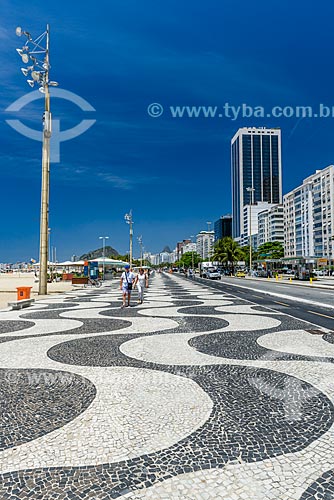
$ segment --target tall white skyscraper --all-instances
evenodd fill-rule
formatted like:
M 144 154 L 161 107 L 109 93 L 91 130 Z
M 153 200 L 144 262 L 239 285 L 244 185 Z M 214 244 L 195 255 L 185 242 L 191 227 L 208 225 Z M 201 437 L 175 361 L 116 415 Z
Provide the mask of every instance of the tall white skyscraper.
M 232 237 L 239 238 L 244 232 L 244 220 L 243 215 L 244 213 L 243 206 L 260 202 L 266 202 L 272 204 L 277 204 L 282 203 L 282 173 L 281 150 L 281 129 L 251 128 L 244 127 L 239 129 L 232 139 L 231 144 L 232 195 Z M 246 190 L 251 187 L 254 191 Z

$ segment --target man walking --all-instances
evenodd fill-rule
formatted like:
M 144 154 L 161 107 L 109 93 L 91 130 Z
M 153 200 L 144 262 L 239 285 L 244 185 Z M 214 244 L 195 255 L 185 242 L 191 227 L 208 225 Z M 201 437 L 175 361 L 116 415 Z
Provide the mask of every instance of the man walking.
M 130 301 L 132 288 L 135 277 L 134 273 L 130 270 L 130 266 L 128 264 L 124 266 L 124 271 L 121 276 L 120 283 L 120 289 L 122 290 L 123 300 L 122 304 L 122 308 L 131 306 L 130 305 Z

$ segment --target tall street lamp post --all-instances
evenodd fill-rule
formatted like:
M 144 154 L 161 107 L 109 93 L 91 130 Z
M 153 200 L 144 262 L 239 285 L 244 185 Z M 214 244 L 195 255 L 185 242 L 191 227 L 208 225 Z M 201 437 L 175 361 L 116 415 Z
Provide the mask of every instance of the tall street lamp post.
M 110 238 L 107 236 L 101 236 L 98 238 L 103 240 L 103 282 L 105 279 L 105 240 Z
M 140 267 L 142 267 L 143 263 L 143 249 L 142 236 L 139 236 L 137 239 L 139 243 L 140 247 Z
M 211 226 L 212 222 L 210 221 L 207 222 L 208 230 L 208 240 L 207 238 L 208 246 L 208 260 L 210 260 L 212 252 L 211 251 L 211 240 L 210 236 Z
M 254 203 L 254 194 L 255 188 L 251 187 L 247 187 L 246 189 L 248 193 L 249 191 L 250 197 L 250 202 L 249 221 L 249 230 L 250 238 L 249 257 L 249 261 L 250 275 L 252 275 L 252 207 Z
M 329 276 L 333 275 L 331 267 L 332 267 L 332 259 L 334 264 L 334 235 L 329 237 L 329 242 L 330 240 L 332 249 L 329 249 L 328 269 L 328 276 Z
M 129 258 L 129 262 L 130 268 L 132 267 L 133 249 L 133 225 L 132 212 L 132 208 L 129 213 L 124 216 L 125 221 L 129 224 L 130 232 L 130 245 Z
M 53 274 L 53 270 L 52 266 L 53 260 L 52 252 L 51 239 L 51 228 L 48 228 L 48 246 L 49 244 L 48 256 L 49 266 L 50 280 L 52 283 Z
M 39 295 L 47 295 L 48 248 L 49 199 L 50 158 L 51 119 L 49 86 L 58 86 L 58 82 L 49 81 L 49 71 L 50 67 L 49 56 L 50 32 L 49 25 L 46 25 L 46 31 L 33 40 L 29 32 L 23 31 L 21 27 L 16 27 L 16 33 L 18 37 L 26 36 L 26 42 L 22 48 L 16 49 L 24 64 L 30 65 L 21 69 L 24 76 L 31 76 L 27 81 L 32 88 L 36 84 L 41 92 L 45 95 L 43 121 L 42 171 L 41 188 L 40 236 L 40 264 L 39 287 Z
M 194 256 L 193 241 L 194 235 L 191 235 L 190 237 L 192 245 L 192 270 L 194 274 Z

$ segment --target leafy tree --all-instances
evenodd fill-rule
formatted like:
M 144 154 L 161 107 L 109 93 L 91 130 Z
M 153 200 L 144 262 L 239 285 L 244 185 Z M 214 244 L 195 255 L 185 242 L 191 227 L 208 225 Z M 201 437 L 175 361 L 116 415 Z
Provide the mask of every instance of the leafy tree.
M 129 260 L 129 254 L 126 254 L 124 255 L 119 254 L 113 257 L 110 256 L 110 258 L 114 258 L 118 260 L 125 261 L 123 262 L 128 262 Z M 108 256 L 109 258 L 109 255 Z
M 122 255 L 118 254 L 116 257 L 119 260 L 126 262 L 129 262 L 130 256 L 129 258 L 129 254 Z M 132 264 L 135 268 L 136 267 L 140 266 L 140 260 L 138 259 L 132 259 Z M 111 258 L 115 258 L 115 257 L 111 257 Z
M 248 245 L 246 245 L 241 247 L 241 251 L 243 256 L 242 261 L 243 259 L 248 266 L 250 262 L 250 246 Z M 252 249 L 252 261 L 256 260 L 258 257 L 258 252 L 253 249 L 253 246 Z
M 263 244 L 258 247 L 258 258 L 260 259 L 264 259 L 268 258 L 273 259 L 279 259 L 284 257 L 284 248 L 281 242 L 275 241 L 273 242 L 267 242 Z
M 194 263 L 194 267 L 197 267 L 199 262 L 201 262 L 202 259 L 201 259 L 200 255 L 195 252 L 188 251 L 190 252 L 185 252 L 182 256 L 179 262 L 179 264 L 183 267 L 188 268 L 192 268 L 192 267 Z

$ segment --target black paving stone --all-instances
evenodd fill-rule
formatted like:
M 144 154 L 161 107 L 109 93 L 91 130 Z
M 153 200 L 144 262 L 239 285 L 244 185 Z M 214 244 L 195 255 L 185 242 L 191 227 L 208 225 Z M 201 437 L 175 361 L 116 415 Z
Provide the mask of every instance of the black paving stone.
M 323 475 L 310 485 L 300 498 L 300 500 L 334 500 L 334 469 L 325 472 Z
M 34 322 L 15 320 L 7 320 L 3 321 L 0 321 L 0 334 L 12 332 L 30 328 L 35 324 Z
M 323 336 L 323 340 L 324 340 L 329 343 L 334 344 L 334 333 L 328 333 Z
M 210 355 L 215 356 L 232 359 L 252 359 L 250 360 L 262 359 L 315 361 L 330 363 L 334 362 L 334 358 L 329 358 L 314 356 L 305 356 L 270 350 L 259 345 L 257 341 L 260 337 L 275 332 L 281 332 L 300 329 L 311 328 L 311 325 L 285 315 L 276 315 L 273 317 L 282 323 L 277 327 L 266 329 L 258 329 L 254 331 L 232 331 L 218 332 L 196 337 L 189 340 L 189 345 L 200 352 Z M 224 313 L 224 317 L 228 320 L 230 313 Z M 251 315 L 256 319 L 255 315 Z
M 117 334 L 77 339 L 59 344 L 51 348 L 47 354 L 50 358 L 63 363 L 92 366 L 128 366 L 161 371 L 192 379 L 206 392 L 213 402 L 213 409 L 206 423 L 178 443 L 166 449 L 117 463 L 80 467 L 58 467 L 18 471 L 0 475 L 0 499 L 16 500 L 57 498 L 61 500 L 86 499 L 93 490 L 99 500 L 117 498 L 127 493 L 151 486 L 179 474 L 200 470 L 223 467 L 229 462 L 237 463 L 237 459 L 252 462 L 301 450 L 320 437 L 333 425 L 334 407 L 327 397 L 303 381 L 278 372 L 256 368 L 220 365 L 208 366 L 169 366 L 143 362 L 123 355 L 119 349 L 122 344 L 134 338 L 170 333 L 211 331 L 226 328 L 229 314 L 216 311 L 213 306 L 203 306 L 203 300 L 196 297 L 204 292 L 192 293 L 163 276 L 168 288 L 165 295 L 173 298 L 172 305 L 180 308 L 180 312 L 190 314 L 184 317 L 170 317 L 180 325 L 175 328 L 143 334 Z M 207 354 L 242 359 L 270 358 L 272 351 L 260 348 L 256 341 L 262 335 L 276 331 L 307 328 L 305 323 L 280 315 L 272 315 L 282 322 L 280 327 L 252 332 L 219 332 L 191 339 L 190 345 Z M 107 297 L 108 290 L 103 289 L 79 298 L 71 297 L 65 304 L 67 309 L 78 303 L 88 303 L 93 296 L 109 302 L 99 319 L 78 319 L 84 325 L 67 332 L 71 334 L 101 332 L 119 329 L 134 323 L 143 307 L 119 309 L 120 303 Z M 81 399 L 96 389 L 90 383 L 74 389 L 79 393 L 79 402 L 65 399 L 66 411 L 60 411 L 61 405 L 56 387 L 50 391 L 43 391 L 46 413 L 56 414 L 48 427 L 59 423 L 59 412 L 65 418 L 73 419 L 79 407 L 85 409 Z M 334 489 L 332 485 L 333 471 L 328 471 L 307 490 L 300 500 L 333 500 Z M 5 436 L 29 440 L 34 424 L 27 416 L 26 432 L 20 410 L 15 408 L 19 425 L 10 430 Z M 30 319 L 44 318 L 57 319 L 61 311 L 52 311 L 54 304 L 48 309 L 24 315 Z M 274 359 L 293 359 L 313 360 L 317 359 L 274 352 Z M 16 392 L 5 387 L 8 393 L 4 394 L 4 400 L 15 401 Z M 227 299 L 237 305 L 249 302 L 226 295 L 222 300 Z M 269 314 L 270 310 L 254 305 L 252 310 Z M 50 411 L 50 396 L 51 392 L 56 399 Z M 26 393 L 24 383 L 20 392 L 22 399 Z M 40 427 L 45 434 L 47 426 L 42 422 Z M 215 316 L 224 314 L 226 321 Z M 23 338 L 14 336 L 3 340 Z M 294 418 L 299 411 L 301 418 Z M 30 402 L 29 389 L 26 396 Z M 35 374 L 43 371 L 31 370 Z M 202 317 L 208 314 L 214 317 Z
M 219 468 L 239 457 L 246 462 L 252 462 L 287 453 L 292 453 L 302 449 L 326 432 L 333 423 L 334 409 L 332 404 L 322 393 L 318 392 L 302 401 L 302 418 L 292 422 L 286 419 L 286 410 L 284 400 L 262 392 L 251 380 L 261 380 L 270 386 L 273 391 L 282 391 L 293 377 L 267 370 L 230 366 L 178 367 L 158 367 L 164 370 L 191 378 L 207 392 L 214 404 L 210 417 L 204 425 L 184 439 L 167 449 L 122 462 L 97 466 L 57 468 L 15 472 L 0 475 L 0 494 L 10 494 L 9 498 L 13 500 L 13 488 L 17 487 L 21 499 L 31 490 L 28 486 L 28 481 L 34 480 L 41 487 L 38 491 L 45 495 L 52 488 L 60 484 L 66 476 L 68 490 L 63 492 L 62 500 L 67 500 L 80 494 L 92 484 L 97 485 L 100 498 L 116 498 L 123 495 L 125 491 L 151 486 L 158 480 L 154 472 L 159 465 L 159 480 L 166 479 L 175 475 L 207 468 Z M 301 390 L 306 391 L 312 387 L 307 384 L 295 379 Z M 9 479 L 12 487 L 4 486 Z
M 69 372 L 49 370 L 10 370 L 0 369 L 0 412 L 1 416 L 0 425 L 0 450 L 10 448 L 32 440 L 65 425 L 87 408 L 95 397 L 96 391 L 94 385 L 88 380 L 78 375 Z

